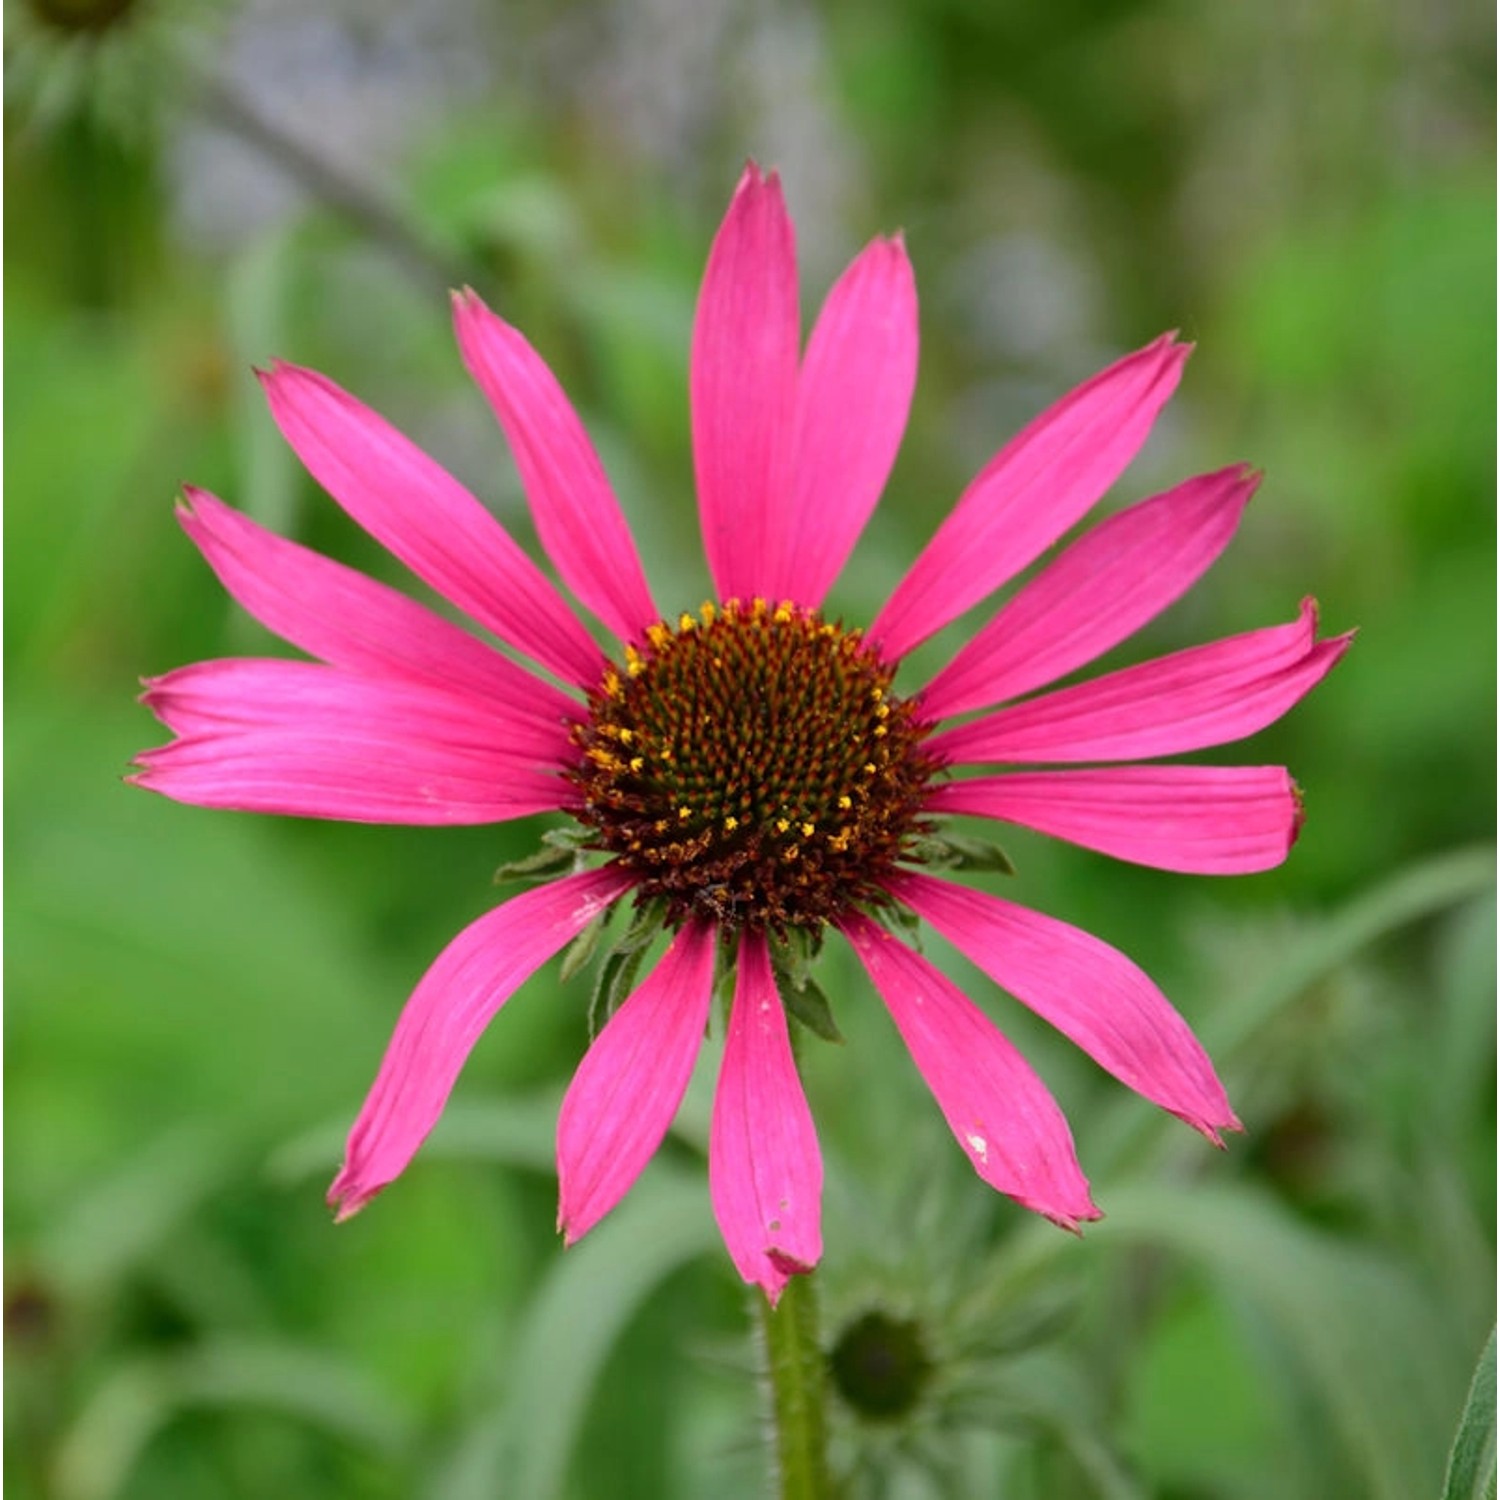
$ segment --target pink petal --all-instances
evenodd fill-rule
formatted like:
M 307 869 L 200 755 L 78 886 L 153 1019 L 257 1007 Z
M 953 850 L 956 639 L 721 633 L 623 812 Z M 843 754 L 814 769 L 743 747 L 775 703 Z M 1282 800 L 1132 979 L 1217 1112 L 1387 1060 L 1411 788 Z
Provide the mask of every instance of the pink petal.
M 928 812 L 970 814 L 1022 825 L 1125 860 L 1188 874 L 1241 874 L 1271 869 L 1286 859 L 1301 823 L 1300 803 L 1293 780 L 1283 767 L 1130 766 L 1100 770 L 1036 772 L 980 777 L 939 786 L 926 801 Z
M 422 579 L 505 642 L 530 655 L 566 681 L 587 689 L 597 684 L 603 665 L 602 653 L 553 586 L 474 496 L 413 443 L 325 376 L 294 366 L 280 364 L 261 377 L 273 415 L 285 438 L 315 479 L 355 520 Z
M 783 543 L 769 597 L 793 599 L 809 608 L 819 606 L 855 544 L 883 490 L 901 443 L 916 377 L 918 342 L 916 287 L 904 244 L 900 238 L 876 240 L 857 258 L 831 290 L 812 333 L 798 380 L 792 472 L 792 513 L 781 522 Z
M 1047 1088 L 987 1017 L 938 970 L 867 917 L 851 913 L 837 924 L 855 949 L 886 1004 L 918 1068 L 933 1093 L 949 1125 L 982 1179 L 1000 1192 L 1073 1231 L 1080 1221 L 1099 1217 L 1077 1159 L 1067 1122 Z
M 820 1204 L 822 1185 L 822 1162 L 813 1122 L 792 1053 L 785 1011 L 774 980 L 765 935 L 747 927 L 740 940 L 736 989 L 714 1105 L 709 1146 L 709 1182 L 715 1213 L 733 1261 L 745 1281 L 760 1285 L 774 1306 L 790 1275 L 812 1270 L 821 1256 Z
M 1008 700 L 1054 681 L 1099 656 L 1144 626 L 1194 584 L 1227 546 L 1260 476 L 1238 466 L 1194 479 L 1119 513 L 1086 533 L 1017 593 L 921 692 L 924 716 L 937 720 Z
M 333 665 L 371 676 L 404 678 L 494 699 L 513 713 L 552 723 L 578 718 L 578 706 L 558 690 L 455 625 L 389 587 L 270 532 L 205 491 L 187 487 L 189 507 L 178 509 L 179 521 L 231 595 L 258 621 L 291 643 Z
M 398 739 L 417 738 L 458 750 L 472 750 L 519 768 L 562 768 L 578 762 L 566 725 L 521 717 L 487 698 L 410 681 L 364 678 L 334 667 L 302 661 L 242 658 L 198 663 L 147 681 L 142 700 L 177 736 L 197 736 L 234 731 L 284 729 L 336 735 L 348 728 Z
M 902 872 L 886 883 L 893 896 L 911 907 L 1000 986 L 1025 1004 L 1126 1085 L 1192 1125 L 1218 1144 L 1220 1129 L 1241 1129 L 1210 1061 L 1184 1021 L 1145 974 L 1124 955 L 1084 931 L 982 892 L 912 872 Z
M 542 544 L 567 586 L 622 640 L 637 640 L 658 617 L 631 534 L 594 448 L 576 412 L 546 364 L 518 331 L 495 315 L 473 291 L 453 297 L 455 329 L 465 363 L 490 402 L 510 444 Z
M 775 171 L 764 177 L 753 163 L 746 168 L 711 251 L 698 302 L 691 351 L 691 397 L 694 458 L 705 551 L 719 597 L 749 599 L 772 591 L 776 537 L 783 535 L 790 516 L 791 492 L 786 480 L 797 386 L 799 319 L 794 233 Z
M 564 1099 L 558 1124 L 559 1224 L 569 1245 L 577 1241 L 613 1208 L 633 1184 L 665 1136 L 686 1089 L 709 1016 L 717 931 L 708 923 L 691 921 L 681 930 L 653 972 L 615 1013 L 583 1058 Z
M 888 660 L 896 660 L 1011 578 L 1077 522 L 1118 478 L 1144 444 L 1157 415 L 1175 389 L 1190 348 L 1167 335 L 1092 378 L 1034 420 L 979 473 L 887 603 L 867 635 Z
M 560 777 L 522 766 L 501 749 L 482 750 L 444 742 L 438 729 L 430 739 L 411 727 L 399 732 L 369 724 L 321 725 L 201 732 L 140 754 L 129 782 L 190 805 L 346 821 L 422 825 L 453 825 L 497 822 L 570 806 L 577 797 Z
M 632 884 L 631 877 L 613 866 L 569 876 L 526 892 L 479 918 L 456 937 L 430 967 L 403 1009 L 373 1086 L 349 1135 L 343 1165 L 327 1195 L 344 1220 L 400 1175 L 441 1114 L 458 1075 L 474 1044 L 502 1006 L 530 975 L 588 925 Z
M 1244 738 L 1280 718 L 1326 676 L 1348 647 L 1352 634 L 1312 643 L 1317 618 L 1311 601 L 1305 601 L 1299 621 L 1188 649 L 1026 701 L 939 734 L 927 744 L 933 754 L 955 764 L 994 762 L 1069 762 L 1136 759 L 1183 753 Z

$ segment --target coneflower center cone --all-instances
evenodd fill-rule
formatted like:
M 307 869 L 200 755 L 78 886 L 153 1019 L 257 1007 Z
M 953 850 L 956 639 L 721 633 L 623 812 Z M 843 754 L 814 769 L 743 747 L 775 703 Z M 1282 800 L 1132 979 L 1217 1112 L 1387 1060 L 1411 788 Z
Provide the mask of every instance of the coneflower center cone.
M 880 882 L 922 830 L 923 791 L 938 763 L 921 749 L 930 725 L 920 719 L 914 703 L 891 693 L 892 671 L 855 631 L 824 620 L 818 612 L 757 599 L 744 604 L 734 600 L 650 628 L 641 649 L 628 648 L 624 669 L 609 668 L 590 700 L 590 719 L 574 732 L 583 757 L 572 778 L 585 799 L 580 818 L 638 878 L 641 899 L 665 898 L 674 924 L 698 914 L 732 926 L 755 925 L 781 933 L 792 927 L 815 928 L 853 907 L 882 900 Z

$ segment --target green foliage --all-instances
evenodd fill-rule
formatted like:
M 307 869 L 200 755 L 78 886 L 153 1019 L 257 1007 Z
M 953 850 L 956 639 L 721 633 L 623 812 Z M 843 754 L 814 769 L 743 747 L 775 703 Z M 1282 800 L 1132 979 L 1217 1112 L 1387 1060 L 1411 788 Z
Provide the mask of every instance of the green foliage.
M 1491 1500 L 1496 1491 L 1496 1342 L 1493 1329 L 1476 1366 L 1472 1383 L 1451 1451 L 1442 1500 Z
M 1240 457 L 1268 471 L 1234 547 L 1200 588 L 1117 654 L 1120 662 L 1287 617 L 1304 590 L 1361 640 L 1323 689 L 1235 758 L 1291 764 L 1307 796 L 1308 825 L 1284 870 L 1221 884 L 1142 871 L 1007 829 L 1007 854 L 947 835 L 935 862 L 1110 939 L 1151 969 L 1205 1040 L 1248 1127 L 1223 1155 L 1111 1082 L 929 936 L 926 947 L 1006 1028 L 1063 1101 L 1106 1219 L 1077 1243 L 987 1195 L 960 1158 L 846 945 L 778 947 L 777 982 L 801 1025 L 844 1046 L 801 1049 L 827 1169 L 826 1336 L 871 1306 L 919 1323 L 935 1372 L 911 1421 L 879 1428 L 830 1400 L 835 1468 L 853 1496 L 1244 1500 L 1494 1494 L 1493 1340 L 1462 1394 L 1494 1302 L 1494 215 L 1487 21 L 1456 9 L 1415 48 L 1400 7 L 906 4 L 729 10 L 717 41 L 691 17 L 506 5 L 462 39 L 466 60 L 506 83 L 408 110 L 376 68 L 388 46 L 441 72 L 437 45 L 319 14 L 333 42 L 317 121 L 240 85 L 291 140 L 246 139 L 305 194 L 291 213 L 261 222 L 203 163 L 204 79 L 288 37 L 246 13 L 243 52 L 175 6 L 137 0 L 149 30 L 49 53 L 24 10 L 7 107 L 7 1273 L 7 1485 L 24 1500 L 167 1500 L 761 1495 L 765 1477 L 742 1290 L 713 1229 L 703 1169 L 719 1037 L 712 1037 L 661 1161 L 588 1241 L 563 1255 L 553 1232 L 556 1107 L 580 1052 L 661 949 L 659 912 L 620 913 L 506 1004 L 411 1171 L 337 1231 L 320 1198 L 405 995 L 450 936 L 512 889 L 572 867 L 577 839 L 542 824 L 447 830 L 323 826 L 180 809 L 121 784 L 133 752 L 165 736 L 133 702 L 140 677 L 194 659 L 285 651 L 228 603 L 171 518 L 178 486 L 203 483 L 268 525 L 407 588 L 412 581 L 321 497 L 276 435 L 249 367 L 279 356 L 323 367 L 439 453 L 529 547 L 535 542 L 505 445 L 453 352 L 441 284 L 465 276 L 542 350 L 583 414 L 639 536 L 661 608 L 693 607 L 706 589 L 694 526 L 686 360 L 702 256 L 744 154 L 781 162 L 805 251 L 804 319 L 844 259 L 875 232 L 904 224 L 922 292 L 923 361 L 912 424 L 887 497 L 832 596 L 832 611 L 866 622 L 970 476 L 1022 421 L 1109 355 L 1178 325 L 1200 346 L 1169 418 L 1106 508 Z M 345 74 L 380 99 L 380 128 L 337 118 Z M 900 691 L 952 652 L 958 630 L 924 647 Z M 425 121 L 395 158 L 377 150 L 405 118 Z M 228 236 L 202 203 L 246 209 Z

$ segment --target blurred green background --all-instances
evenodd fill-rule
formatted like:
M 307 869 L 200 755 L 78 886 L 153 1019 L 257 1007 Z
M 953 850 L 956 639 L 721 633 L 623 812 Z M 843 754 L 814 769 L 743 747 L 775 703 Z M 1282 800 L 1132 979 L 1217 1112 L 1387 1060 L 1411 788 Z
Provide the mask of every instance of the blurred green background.
M 1209 1043 L 1249 1130 L 1222 1156 L 1106 1079 L 933 939 L 927 946 L 1012 1033 L 1063 1100 L 1107 1219 L 1075 1243 L 975 1183 L 851 961 L 830 951 L 823 976 L 849 1045 L 814 1048 L 806 1069 L 829 1164 L 825 1306 L 829 1343 L 871 1309 L 916 1323 L 932 1372 L 906 1419 L 872 1423 L 835 1396 L 835 1458 L 854 1495 L 1230 1499 L 1436 1495 L 1467 1381 L 1494 1316 L 1494 64 L 1491 8 L 1463 0 L 826 3 L 642 0 L 249 1 L 25 0 L 6 10 L 7 1262 L 6 1484 L 36 1500 L 232 1497 L 735 1497 L 765 1490 L 745 1298 L 711 1229 L 702 1161 L 708 1102 L 699 1078 L 673 1138 L 622 1210 L 567 1257 L 553 1236 L 552 1118 L 585 1037 L 586 984 L 539 975 L 476 1051 L 447 1118 L 404 1179 L 357 1221 L 334 1231 L 321 1196 L 402 1000 L 442 943 L 495 899 L 491 871 L 531 847 L 544 823 L 449 831 L 319 825 L 181 809 L 120 784 L 131 754 L 164 734 L 133 701 L 139 676 L 203 657 L 280 650 L 230 605 L 171 519 L 178 484 L 203 484 L 275 527 L 388 578 L 399 572 L 318 493 L 277 440 L 249 370 L 277 355 L 321 367 L 405 427 L 533 543 L 513 467 L 451 344 L 444 288 L 468 280 L 539 345 L 588 419 L 667 609 L 703 598 L 687 443 L 686 346 L 702 259 L 745 155 L 781 167 L 800 236 L 805 314 L 872 233 L 904 227 L 922 294 L 923 363 L 910 431 L 888 495 L 832 603 L 867 620 L 970 475 L 1030 414 L 1109 359 L 1172 326 L 1199 343 L 1181 393 L 1106 510 L 1196 471 L 1246 459 L 1268 471 L 1236 544 L 1209 579 L 1115 660 L 1285 619 L 1314 591 L 1330 631 L 1361 627 L 1357 649 L 1305 706 L 1230 759 L 1286 760 L 1307 792 L 1308 826 L 1283 871 L 1216 883 L 1139 870 L 1018 833 L 1008 894 L 1103 935 L 1149 967 Z

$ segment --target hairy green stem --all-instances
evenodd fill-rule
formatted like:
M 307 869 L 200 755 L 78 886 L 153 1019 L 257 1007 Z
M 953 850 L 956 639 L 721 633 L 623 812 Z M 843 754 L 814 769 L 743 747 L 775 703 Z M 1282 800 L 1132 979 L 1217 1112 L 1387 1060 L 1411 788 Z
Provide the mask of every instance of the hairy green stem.
M 826 1500 L 833 1494 L 827 1466 L 824 1402 L 826 1363 L 819 1339 L 817 1288 L 812 1275 L 793 1275 L 774 1309 L 758 1294 L 762 1340 L 769 1387 L 772 1429 L 774 1434 L 777 1493 L 783 1500 Z

